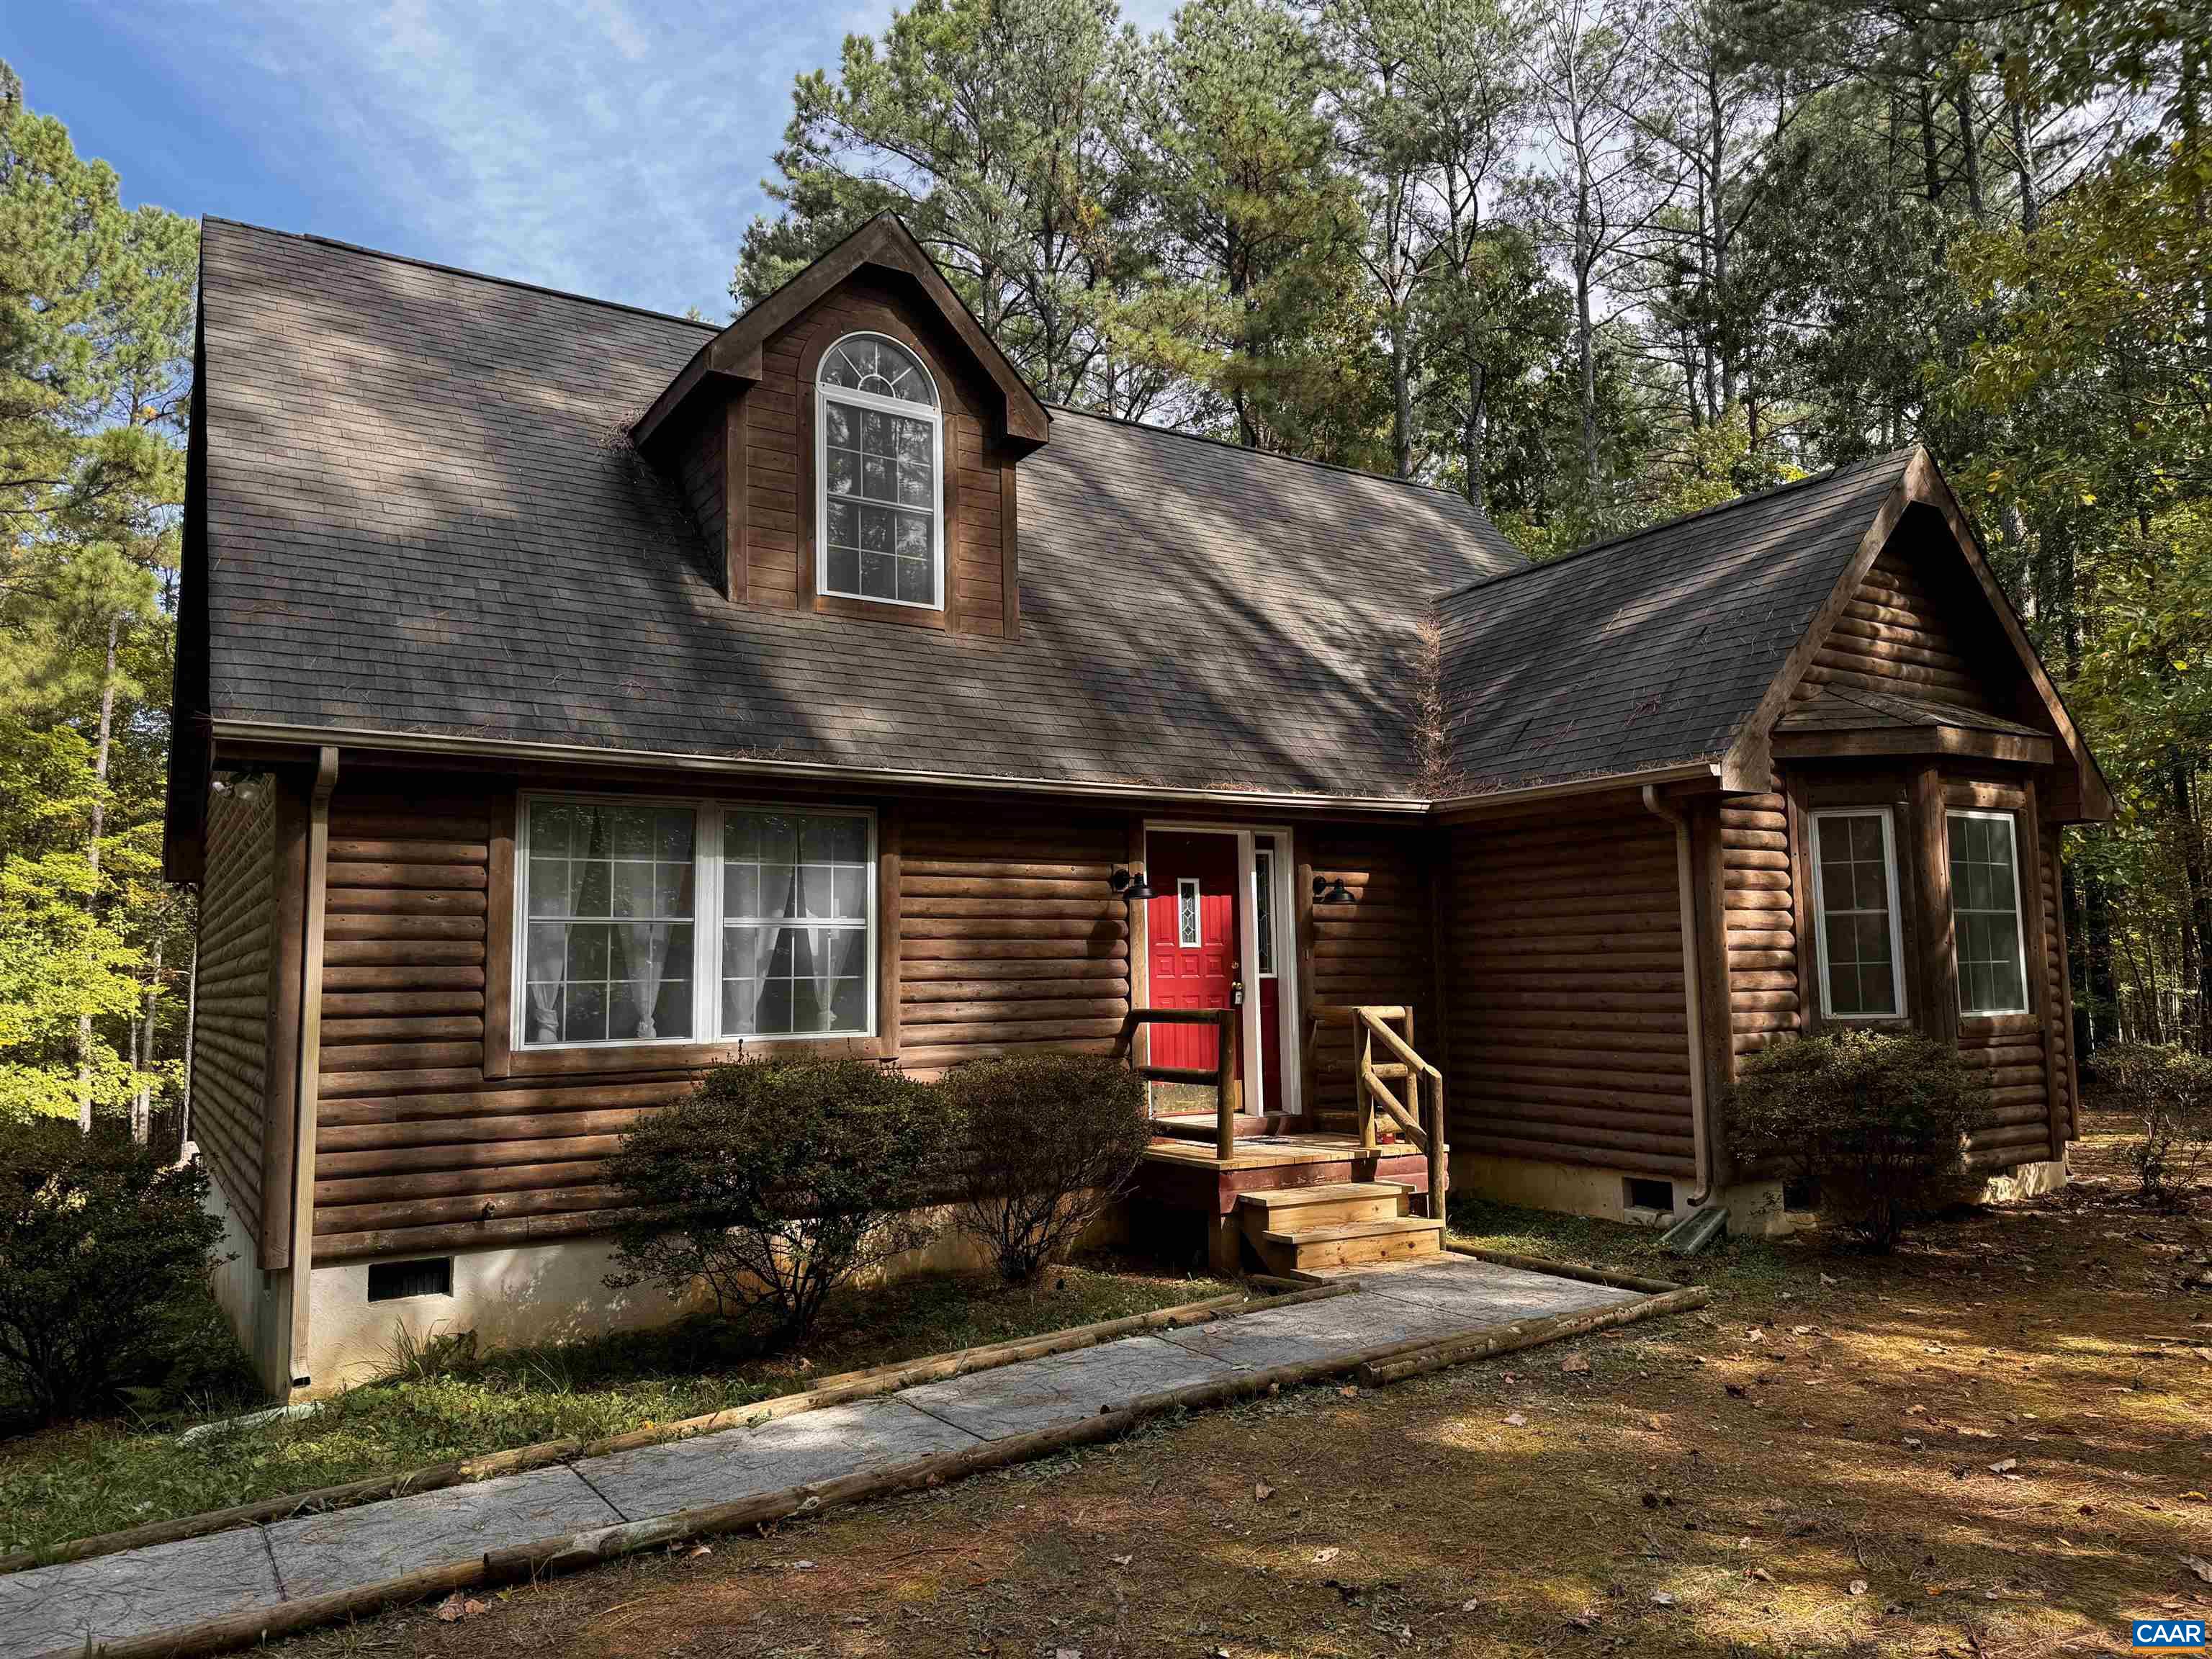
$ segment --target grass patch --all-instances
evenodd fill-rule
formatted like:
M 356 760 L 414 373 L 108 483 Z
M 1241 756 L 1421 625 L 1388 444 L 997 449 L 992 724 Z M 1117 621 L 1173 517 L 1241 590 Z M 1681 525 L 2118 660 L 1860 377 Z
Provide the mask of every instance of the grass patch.
M 1142 1313 L 1224 1292 L 1219 1282 L 1101 1263 L 1053 1270 L 1034 1288 L 1007 1289 L 994 1280 L 948 1274 L 919 1276 L 884 1288 L 841 1291 L 803 1346 L 769 1357 L 757 1352 L 737 1331 L 706 1320 L 584 1342 L 476 1355 L 451 1340 L 396 1353 L 391 1377 L 340 1394 L 312 1416 L 177 1441 L 185 1422 L 251 1407 L 236 1395 L 196 1412 L 158 1403 L 125 1419 L 69 1425 L 0 1443 L 0 1551 L 40 1547 L 91 1534 L 552 1439 L 599 1437 L 800 1391 L 839 1372 Z

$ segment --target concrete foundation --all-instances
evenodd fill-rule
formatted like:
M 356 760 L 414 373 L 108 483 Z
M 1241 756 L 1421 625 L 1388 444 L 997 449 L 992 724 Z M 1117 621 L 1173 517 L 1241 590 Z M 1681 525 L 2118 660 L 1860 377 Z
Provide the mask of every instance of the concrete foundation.
M 2021 1165 L 1990 1176 L 1978 1197 L 1984 1204 L 2003 1204 L 2056 1192 L 2070 1183 L 2070 1167 L 2069 1157 L 2054 1160 L 2044 1160 Z
M 291 1299 L 289 1271 L 267 1272 L 259 1264 L 257 1220 L 240 1214 L 220 1184 L 211 1181 L 206 1207 L 223 1226 L 222 1240 L 217 1248 L 218 1264 L 211 1277 L 211 1288 L 258 1379 L 270 1395 L 281 1399 L 287 1395 Z
M 367 1382 L 389 1370 L 406 1346 L 422 1347 L 440 1337 L 473 1332 L 479 1352 L 567 1342 L 665 1325 L 711 1304 L 704 1292 L 678 1300 L 649 1285 L 614 1291 L 604 1284 L 613 1267 L 611 1242 L 582 1237 L 528 1246 L 454 1252 L 451 1293 L 369 1302 L 367 1261 L 319 1266 L 313 1271 L 306 1386 L 289 1391 L 294 1400 L 318 1397 Z M 948 1212 L 930 1244 L 895 1259 L 872 1276 L 875 1283 L 932 1272 L 988 1272 L 993 1264 L 968 1237 L 951 1225 Z M 1079 1242 L 1087 1249 L 1121 1243 L 1128 1236 L 1125 1208 L 1117 1206 L 1099 1218 Z
M 1655 1179 L 1636 1172 L 1468 1152 L 1452 1155 L 1451 1187 L 1455 1196 L 1477 1196 L 1524 1207 L 1565 1212 L 1628 1224 L 1660 1225 L 1685 1216 L 1693 1183 L 1685 1181 L 1663 1182 L 1671 1188 L 1672 1200 L 1668 1212 L 1635 1202 L 1627 1183 Z M 1790 1231 L 1779 1182 L 1745 1182 L 1720 1189 L 1708 1200 L 1708 1205 L 1725 1205 L 1729 1210 L 1729 1231 L 1737 1237 L 1772 1237 Z

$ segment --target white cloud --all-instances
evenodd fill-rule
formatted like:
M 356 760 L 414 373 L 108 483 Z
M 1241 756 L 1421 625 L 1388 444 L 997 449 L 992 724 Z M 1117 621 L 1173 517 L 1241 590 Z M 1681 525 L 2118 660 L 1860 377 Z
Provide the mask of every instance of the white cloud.
M 834 61 L 844 27 L 880 27 L 888 4 L 835 19 L 763 0 L 738 7 L 633 0 L 233 0 L 221 6 L 148 3 L 108 18 L 146 39 L 257 154 L 252 160 L 331 214 L 286 228 L 380 243 L 394 251 L 672 311 L 691 305 L 719 316 L 745 222 L 765 204 L 759 185 L 788 116 L 790 82 L 799 70 Z
M 102 8 L 101 27 L 127 30 L 189 90 L 248 170 L 287 187 L 269 194 L 307 204 L 304 222 L 281 225 L 531 282 L 675 312 L 691 305 L 720 318 L 745 224 L 768 204 L 760 187 L 788 118 L 793 76 L 836 63 L 845 33 L 879 31 L 890 21 L 890 0 L 852 0 L 818 8 L 778 0 L 128 0 Z M 1125 16 L 1148 30 L 1166 26 L 1175 0 L 1125 0 Z M 210 201 L 173 206 L 227 211 L 218 190 Z

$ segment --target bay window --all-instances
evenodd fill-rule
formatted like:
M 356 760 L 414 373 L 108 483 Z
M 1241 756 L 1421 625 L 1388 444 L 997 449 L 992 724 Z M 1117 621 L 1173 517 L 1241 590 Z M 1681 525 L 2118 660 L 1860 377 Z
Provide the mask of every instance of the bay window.
M 1812 814 L 1814 913 L 1820 951 L 1822 1007 L 1826 1016 L 1841 1019 L 1900 1018 L 1904 1012 L 1902 957 L 1894 836 L 1890 811 L 1883 806 L 1822 811 Z
M 766 1038 L 864 1036 L 874 1034 L 875 826 L 872 813 L 850 809 L 525 797 L 518 821 L 514 1042 L 525 1048 Z
M 1960 1008 L 1966 1016 L 2018 1013 L 2028 1012 L 2015 820 L 2011 812 L 1953 810 L 1947 814 L 1947 842 Z

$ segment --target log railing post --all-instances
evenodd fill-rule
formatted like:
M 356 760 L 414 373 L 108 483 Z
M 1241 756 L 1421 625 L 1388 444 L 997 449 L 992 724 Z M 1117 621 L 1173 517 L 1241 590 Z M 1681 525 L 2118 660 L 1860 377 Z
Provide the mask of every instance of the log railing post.
M 1367 1079 L 1372 1063 L 1372 1036 L 1365 1018 L 1360 1017 L 1354 1021 L 1354 1079 L 1357 1127 L 1362 1152 L 1375 1152 L 1378 1145 L 1375 1122 L 1375 1102 Z
M 1444 1081 L 1441 1073 L 1431 1069 L 1427 1075 L 1428 1174 L 1429 1177 L 1428 1217 L 1441 1223 L 1446 1220 L 1446 1194 L 1449 1178 L 1446 1152 Z
M 1217 1068 L 1217 1149 L 1219 1158 L 1225 1162 L 1233 1157 L 1235 1146 L 1235 1118 L 1237 1104 L 1234 1072 L 1234 1051 L 1232 1044 L 1234 1011 L 1223 1009 L 1217 1014 L 1218 1047 Z

